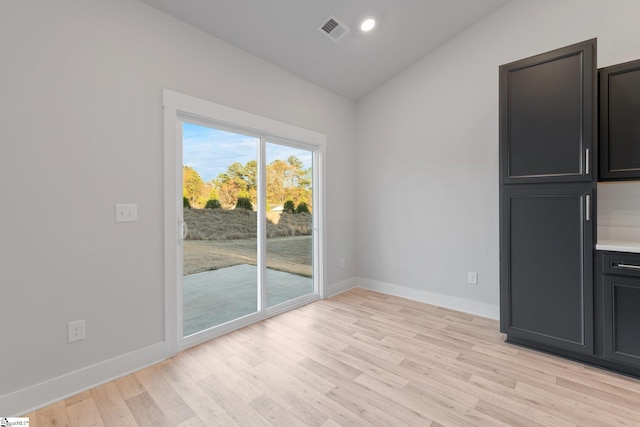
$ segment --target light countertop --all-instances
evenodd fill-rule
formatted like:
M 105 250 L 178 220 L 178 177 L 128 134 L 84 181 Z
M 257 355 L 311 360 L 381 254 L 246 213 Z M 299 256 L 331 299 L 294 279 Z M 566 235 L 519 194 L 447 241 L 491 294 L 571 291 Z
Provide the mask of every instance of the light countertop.
M 610 240 L 599 240 L 596 246 L 596 250 L 609 251 L 623 252 L 636 253 L 640 253 L 640 241 Z

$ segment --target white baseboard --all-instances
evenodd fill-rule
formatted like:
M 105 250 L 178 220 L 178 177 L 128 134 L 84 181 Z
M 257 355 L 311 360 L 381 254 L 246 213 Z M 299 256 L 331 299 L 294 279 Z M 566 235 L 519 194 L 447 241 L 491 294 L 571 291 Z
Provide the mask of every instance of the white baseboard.
M 325 297 L 330 297 L 346 291 L 355 287 L 357 287 L 357 278 L 352 278 L 328 286 L 328 295 L 325 295 Z
M 409 299 L 463 312 L 488 318 L 498 320 L 500 314 L 499 305 L 494 305 L 463 298 L 438 293 L 387 283 L 359 277 L 357 280 L 357 286 L 366 289 Z
M 164 360 L 165 352 L 165 343 L 161 342 L 142 349 L 113 358 L 28 387 L 11 393 L 0 396 L 0 416 L 20 416 L 30 412 L 118 378 Z

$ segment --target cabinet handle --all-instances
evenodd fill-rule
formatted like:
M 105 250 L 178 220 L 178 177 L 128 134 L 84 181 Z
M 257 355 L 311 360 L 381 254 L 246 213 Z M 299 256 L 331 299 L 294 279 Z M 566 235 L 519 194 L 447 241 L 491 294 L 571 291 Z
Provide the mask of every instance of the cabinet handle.
M 621 268 L 631 269 L 636 270 L 640 270 L 640 266 L 627 264 L 617 264 L 616 267 Z
M 585 152 L 585 169 L 586 175 L 589 175 L 590 173 L 590 149 L 586 149 Z
M 591 217 L 591 199 L 590 195 L 586 195 L 585 200 L 585 206 L 586 204 L 585 211 L 586 209 L 585 217 L 586 221 L 590 221 Z

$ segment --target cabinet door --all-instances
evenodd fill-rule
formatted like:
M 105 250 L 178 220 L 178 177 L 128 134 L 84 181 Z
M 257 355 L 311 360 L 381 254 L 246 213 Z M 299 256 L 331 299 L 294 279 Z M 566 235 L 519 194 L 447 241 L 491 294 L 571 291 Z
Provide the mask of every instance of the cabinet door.
M 595 39 L 504 65 L 500 67 L 500 164 L 502 184 L 558 182 L 581 182 L 594 180 L 592 167 L 595 108 L 594 98 L 596 78 L 595 56 L 596 44 Z
M 590 184 L 556 184 L 546 185 L 504 186 L 502 195 L 501 222 L 501 330 L 509 335 L 558 348 L 585 353 L 593 353 L 593 198 L 595 191 Z
M 600 96 L 599 100 L 600 110 L 599 122 L 600 142 L 600 170 L 599 174 L 601 180 L 630 179 L 640 179 L 640 114 L 640 60 L 604 68 L 599 71 L 600 85 Z
M 604 331 L 603 335 L 604 347 L 604 357 L 607 359 L 638 367 L 640 367 L 640 309 L 640 278 L 608 276 L 603 277 L 603 301 Z

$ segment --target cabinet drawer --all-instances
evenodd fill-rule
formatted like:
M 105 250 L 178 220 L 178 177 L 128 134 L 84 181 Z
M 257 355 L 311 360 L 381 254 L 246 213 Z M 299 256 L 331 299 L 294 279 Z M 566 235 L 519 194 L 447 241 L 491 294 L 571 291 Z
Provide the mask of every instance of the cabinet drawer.
M 604 276 L 603 283 L 604 347 L 604 358 L 610 360 L 633 366 L 640 367 L 640 309 L 640 278 Z
M 636 255 L 617 253 L 607 253 L 602 255 L 602 273 L 606 275 L 618 275 L 636 277 L 640 277 L 640 256 Z

